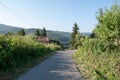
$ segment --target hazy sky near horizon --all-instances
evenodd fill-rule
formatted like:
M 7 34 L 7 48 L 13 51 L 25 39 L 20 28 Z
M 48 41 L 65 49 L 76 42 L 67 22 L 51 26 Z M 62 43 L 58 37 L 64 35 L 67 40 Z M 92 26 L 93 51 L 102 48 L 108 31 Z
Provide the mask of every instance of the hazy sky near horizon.
M 95 25 L 97 22 L 96 18 L 95 16 L 97 11 L 101 8 L 108 7 L 108 8 L 113 4 L 114 0 L 0 0 L 0 2 L 9 8 L 13 13 L 12 13 L 7 9 L 1 5 L 0 6 L 0 24 L 5 24 L 19 27 L 26 28 L 40 28 L 46 27 L 47 30 L 53 30 L 62 31 L 71 32 L 72 30 L 73 25 L 75 22 L 77 23 L 79 28 L 80 28 L 80 32 L 92 32 L 93 28 L 94 29 Z M 24 21 L 19 18 L 16 15 L 12 14 L 14 13 L 18 15 L 26 21 Z

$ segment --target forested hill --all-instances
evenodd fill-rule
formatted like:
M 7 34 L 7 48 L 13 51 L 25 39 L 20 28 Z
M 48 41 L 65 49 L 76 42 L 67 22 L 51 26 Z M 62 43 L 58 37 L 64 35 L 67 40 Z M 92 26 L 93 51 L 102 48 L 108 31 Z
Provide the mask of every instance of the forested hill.
M 61 43 L 65 45 L 69 45 L 70 37 L 70 33 L 68 32 L 57 31 L 47 30 L 47 32 L 48 38 L 60 41 Z M 0 24 L 0 34 L 5 34 L 9 32 L 16 32 L 20 30 L 21 28 L 10 26 L 2 24 Z M 35 28 L 31 28 L 29 29 L 25 29 L 26 34 L 35 34 L 33 33 L 37 30 Z M 83 35 L 88 35 L 91 33 L 80 33 Z M 40 28 L 39 30 L 41 30 Z
M 47 34 L 48 38 L 60 41 L 61 43 L 65 45 L 69 45 L 70 35 L 71 34 L 67 32 L 55 31 L 47 30 Z M 21 28 L 10 26 L 2 24 L 0 24 L 0 34 L 5 34 L 9 32 L 16 32 L 20 30 Z M 36 30 L 35 28 L 31 28 L 29 29 L 25 29 L 26 34 L 34 34 Z M 39 30 L 41 30 L 40 28 Z

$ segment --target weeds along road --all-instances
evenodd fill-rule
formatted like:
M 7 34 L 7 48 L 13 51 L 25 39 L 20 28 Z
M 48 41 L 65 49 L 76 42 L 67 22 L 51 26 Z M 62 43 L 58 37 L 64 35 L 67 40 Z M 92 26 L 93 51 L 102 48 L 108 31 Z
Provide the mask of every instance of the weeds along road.
M 77 69 L 76 70 L 76 66 L 72 58 L 72 54 L 75 52 L 72 50 L 68 50 L 64 51 L 60 51 L 50 57 L 41 63 L 31 69 L 31 70 L 20 76 L 19 76 L 17 80 L 84 80 L 80 75 Z

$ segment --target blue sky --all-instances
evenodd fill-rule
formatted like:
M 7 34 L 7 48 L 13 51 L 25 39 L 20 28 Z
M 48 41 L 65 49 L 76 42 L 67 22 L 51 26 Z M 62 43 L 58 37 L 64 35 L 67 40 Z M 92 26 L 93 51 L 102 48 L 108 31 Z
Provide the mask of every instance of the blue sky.
M 77 23 L 79 28 L 80 28 L 80 32 L 92 32 L 92 31 L 94 28 L 97 21 L 95 17 L 96 11 L 97 13 L 100 8 L 109 7 L 113 4 L 114 0 L 0 0 L 0 2 L 1 2 L 8 7 L 14 12 L 18 15 L 22 17 L 22 18 L 26 20 L 27 21 L 23 21 L 15 15 L 13 14 L 4 7 L 0 5 L 0 22 L 1 24 L 5 24 L 19 27 L 28 28 L 40 28 L 46 27 L 46 29 L 51 30 L 63 31 L 70 32 L 72 31 L 73 24 L 76 22 Z

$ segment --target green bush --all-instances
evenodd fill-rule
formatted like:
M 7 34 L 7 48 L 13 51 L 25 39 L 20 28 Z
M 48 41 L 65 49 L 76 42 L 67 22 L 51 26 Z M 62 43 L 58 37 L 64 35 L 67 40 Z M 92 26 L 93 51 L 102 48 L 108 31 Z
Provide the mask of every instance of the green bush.
M 5 71 L 3 72 L 8 71 L 14 69 L 22 65 L 23 65 L 28 62 L 32 61 L 32 60 L 37 58 L 40 57 L 42 58 L 48 54 L 49 52 L 54 51 L 58 49 L 60 49 L 60 47 L 58 45 L 52 44 L 47 45 L 46 43 L 46 45 L 38 42 L 34 40 L 32 36 L 20 36 L 16 35 L 8 36 L 2 36 L 1 34 L 0 39 L 0 71 Z
M 60 45 L 57 45 L 52 43 L 45 46 L 48 48 L 48 49 L 53 51 L 62 49 Z
M 79 45 L 77 52 L 72 56 L 74 57 L 76 64 L 77 62 L 77 66 L 80 70 L 84 77 L 89 79 L 90 80 L 120 80 L 120 5 L 117 4 L 119 3 L 114 3 L 109 9 L 105 8 L 104 10 L 102 9 L 100 9 L 97 16 L 96 17 L 98 21 L 98 22 L 93 32 L 92 39 L 88 38 L 85 38 L 81 45 Z
M 78 67 L 85 78 L 87 78 L 91 80 L 119 80 L 120 78 L 120 70 L 119 72 L 120 68 L 120 53 L 118 52 L 114 52 L 114 50 L 112 54 L 111 51 L 106 51 L 104 47 L 106 47 L 101 43 L 103 42 L 101 42 L 96 39 L 90 39 L 86 38 L 81 47 L 80 45 L 77 51 L 73 56 L 75 60 L 76 64 L 77 62 L 77 67 Z

